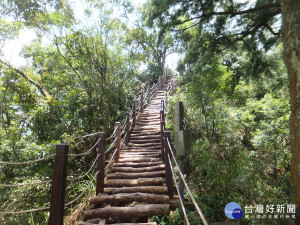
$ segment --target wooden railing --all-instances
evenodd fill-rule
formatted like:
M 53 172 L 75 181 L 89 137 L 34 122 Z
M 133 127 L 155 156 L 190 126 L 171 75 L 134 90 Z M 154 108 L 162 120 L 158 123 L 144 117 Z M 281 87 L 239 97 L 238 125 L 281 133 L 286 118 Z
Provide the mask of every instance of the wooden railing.
M 184 216 L 185 224 L 190 225 L 190 223 L 185 209 L 183 196 L 180 193 L 175 175 L 172 164 L 172 160 L 178 170 L 178 174 L 179 178 L 184 184 L 189 195 L 202 221 L 204 225 L 208 225 L 208 224 L 201 210 L 196 202 L 194 197 L 191 191 L 179 166 L 173 153 L 175 149 L 171 142 L 171 138 L 170 131 L 166 131 L 165 120 L 165 115 L 166 103 L 163 99 L 161 102 L 160 121 L 161 146 L 161 154 L 162 160 L 165 164 L 166 172 L 166 185 L 168 189 L 168 194 L 171 200 L 174 197 L 173 186 L 174 183 L 178 194 L 179 201 L 179 205 L 182 211 Z M 174 88 L 176 85 L 171 81 L 165 91 L 171 95 L 174 93 Z
M 131 111 L 126 113 L 125 119 L 123 125 L 119 122 L 116 122 L 114 132 L 107 138 L 105 132 L 99 132 L 82 136 L 83 138 L 97 136 L 96 143 L 87 151 L 77 154 L 69 154 L 69 146 L 65 144 L 56 145 L 56 154 L 47 156 L 46 157 L 25 162 L 6 162 L 0 161 L 0 164 L 17 165 L 27 165 L 45 160 L 49 160 L 55 158 L 53 175 L 53 179 L 30 183 L 22 184 L 0 184 L 0 187 L 11 187 L 35 185 L 46 184 L 52 182 L 52 188 L 50 206 L 36 209 L 24 210 L 9 212 L 0 212 L 1 215 L 14 215 L 24 213 L 49 210 L 50 212 L 49 225 L 62 225 L 65 208 L 71 205 L 80 199 L 88 189 L 91 184 L 96 183 L 96 194 L 103 193 L 105 171 L 111 166 L 113 162 L 118 162 L 119 160 L 121 147 L 124 145 L 127 146 L 129 141 L 129 133 L 136 125 L 137 117 L 139 113 L 143 113 L 146 105 L 150 104 L 152 98 L 156 95 L 157 91 L 162 90 L 165 86 L 170 76 L 165 71 L 159 78 L 157 83 L 147 86 L 145 90 L 143 90 L 137 100 L 133 101 Z M 81 176 L 74 178 L 67 178 L 68 157 L 76 157 L 88 155 L 96 151 L 97 155 L 88 171 Z M 65 200 L 66 186 L 68 182 L 73 182 L 82 179 L 90 174 L 90 173 L 96 164 L 97 171 L 84 191 L 71 201 L 65 204 Z M 169 93 L 174 93 L 175 87 L 173 82 L 166 88 Z M 162 101 L 162 109 L 161 118 L 164 122 L 164 115 L 165 103 Z M 106 149 L 106 145 L 110 140 L 111 142 L 110 146 Z M 170 178 L 168 178 L 168 188 L 170 185 Z
M 111 145 L 107 150 L 105 149 L 106 137 L 105 131 L 97 133 L 98 140 L 97 149 L 97 163 L 96 186 L 96 195 L 103 193 L 104 187 L 104 177 L 105 172 L 113 162 L 118 162 L 120 157 L 120 151 L 122 146 L 128 146 L 130 132 L 136 125 L 137 117 L 139 113 L 143 113 L 146 106 L 150 104 L 151 100 L 157 93 L 157 91 L 162 90 L 165 86 L 169 78 L 167 72 L 164 72 L 159 78 L 157 83 L 155 83 L 151 86 L 147 86 L 141 93 L 138 100 L 134 100 L 130 112 L 127 112 L 125 118 L 123 126 L 120 122 L 116 122 L 114 131 L 110 138 L 115 137 Z M 65 190 L 67 164 L 68 146 L 66 145 L 57 145 L 57 151 L 55 163 L 55 168 L 62 168 L 63 174 L 57 171 L 61 169 L 56 169 L 54 173 L 53 184 L 55 184 L 52 189 L 49 225 L 58 225 L 62 224 L 64 208 Z M 105 165 L 107 158 L 107 154 L 112 150 L 114 150 L 109 161 L 109 164 Z M 169 85 L 166 90 L 174 92 L 175 86 Z M 165 108 L 163 100 L 162 102 L 162 108 Z M 164 117 L 164 112 L 160 114 Z M 171 182 L 170 177 L 167 182 Z

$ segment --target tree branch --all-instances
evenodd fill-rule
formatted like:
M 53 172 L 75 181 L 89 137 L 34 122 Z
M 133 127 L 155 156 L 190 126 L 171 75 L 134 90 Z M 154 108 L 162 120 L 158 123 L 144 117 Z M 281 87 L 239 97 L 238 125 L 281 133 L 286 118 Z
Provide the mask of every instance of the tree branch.
M 8 63 L 3 61 L 0 58 L 0 63 L 13 70 L 24 78 L 36 87 L 45 98 L 51 99 L 53 97 L 47 92 L 48 91 L 39 84 L 35 81 L 33 80 L 27 75 L 22 71 L 20 69 L 16 68 Z
M 178 25 L 197 19 L 202 19 L 211 17 L 217 15 L 230 15 L 234 16 L 239 15 L 246 14 L 254 12 L 265 9 L 273 8 L 277 8 L 280 9 L 280 5 L 279 3 L 277 4 L 269 4 L 260 6 L 255 8 L 251 8 L 246 10 L 238 11 L 230 11 L 216 12 L 212 12 L 205 14 L 204 12 L 202 15 L 195 17 L 182 21 L 180 21 L 174 24 L 174 25 Z

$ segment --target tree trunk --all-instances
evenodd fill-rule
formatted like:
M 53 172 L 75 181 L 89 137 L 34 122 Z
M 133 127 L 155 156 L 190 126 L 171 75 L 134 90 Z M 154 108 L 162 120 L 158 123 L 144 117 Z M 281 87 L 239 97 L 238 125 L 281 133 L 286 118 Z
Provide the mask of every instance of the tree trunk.
M 293 200 L 296 205 L 297 212 L 296 215 L 296 224 L 300 224 L 300 31 L 300 0 L 281 0 L 282 22 L 282 37 L 284 49 L 284 57 L 288 73 L 289 80 L 290 102 L 291 113 L 290 120 L 290 136 L 292 156 L 291 163 L 291 182 L 292 188 Z

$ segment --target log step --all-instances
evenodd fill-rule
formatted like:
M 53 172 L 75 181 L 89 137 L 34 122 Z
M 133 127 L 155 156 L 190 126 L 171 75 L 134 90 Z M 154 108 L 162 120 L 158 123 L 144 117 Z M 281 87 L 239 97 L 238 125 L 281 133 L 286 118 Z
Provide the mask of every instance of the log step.
M 141 130 L 133 130 L 130 135 L 130 137 L 136 136 L 137 137 L 141 135 L 153 135 L 157 134 L 155 135 L 160 135 L 160 130 L 156 131 L 158 130 L 150 132 L 149 132 Z
M 119 218 L 131 218 L 142 217 L 161 216 L 166 214 L 164 213 L 169 211 L 169 206 L 166 204 L 146 204 L 144 205 L 136 205 L 132 207 L 117 207 L 99 208 L 85 211 L 84 214 L 84 219 L 86 220 L 96 218 L 106 218 L 110 217 Z
M 165 170 L 161 171 L 157 171 L 145 172 L 134 173 L 118 172 L 112 173 L 107 175 L 107 179 L 129 179 L 146 178 L 157 177 L 161 177 L 165 176 Z
M 136 123 L 140 125 L 159 125 L 160 123 L 160 121 L 155 122 L 157 121 L 153 121 L 149 120 L 151 121 L 137 121 Z
M 125 153 L 131 154 L 129 153 L 136 154 L 160 154 L 161 152 L 161 150 L 159 149 L 140 149 L 142 150 L 136 149 L 122 149 L 120 152 L 120 154 Z
M 158 135 L 144 135 L 146 136 L 141 135 L 137 135 L 133 136 L 131 135 L 129 138 L 130 140 L 141 139 L 147 138 L 152 139 L 159 139 L 160 137 L 159 133 Z
M 151 166 L 160 165 L 164 163 L 162 161 L 158 161 L 156 162 L 132 162 L 116 163 L 112 166 L 117 167 L 136 167 L 134 168 L 139 167 L 147 167 Z
M 158 158 L 160 157 L 159 154 L 152 154 L 146 153 L 144 154 L 140 154 L 136 153 L 138 154 L 130 153 L 124 153 L 119 156 L 122 158 L 131 158 L 135 157 L 150 158 Z
M 146 223 L 121 223 L 107 224 L 103 224 L 106 225 L 157 225 L 157 223 L 155 222 L 150 222 Z M 77 225 L 95 225 L 95 223 L 91 223 L 82 221 L 79 221 Z M 98 222 L 97 224 L 99 224 Z
M 153 143 L 139 144 L 128 143 L 128 146 L 143 147 L 147 147 L 160 146 L 160 144 L 158 143 Z
M 125 193 L 133 193 L 137 192 L 148 193 L 162 194 L 166 194 L 168 190 L 166 186 L 136 186 L 132 187 L 120 187 L 122 188 L 117 187 L 111 188 L 112 187 L 104 188 L 104 193 L 110 194 Z
M 129 146 L 125 149 L 127 149 L 131 150 L 136 149 L 140 149 L 141 151 L 156 150 L 160 150 L 161 148 L 161 146 L 157 146 L 159 145 L 152 147 L 153 146 L 148 147 L 146 146 L 142 148 L 141 147 Z
M 144 138 L 136 139 L 138 138 L 133 139 L 129 138 L 129 142 L 131 143 L 135 143 L 139 144 L 142 143 L 140 144 L 151 143 L 155 143 L 153 142 L 157 143 L 160 143 L 161 140 L 156 138 L 157 139 Z
M 163 164 L 160 165 L 147 167 L 138 168 L 130 167 L 114 167 L 110 170 L 113 172 L 143 172 L 156 171 L 163 170 L 165 169 L 165 165 Z
M 138 157 L 140 158 L 134 157 L 130 157 L 132 158 L 126 157 L 128 158 L 121 158 L 120 157 L 119 162 L 123 163 L 121 162 L 155 162 L 160 161 L 160 158 L 156 158 L 144 157 Z
M 107 180 L 104 182 L 106 187 L 110 187 L 108 186 L 115 187 L 134 186 L 143 186 L 148 185 L 153 186 L 162 185 L 163 183 L 163 178 L 161 177 L 158 177 L 154 178 L 147 178 L 129 179 L 113 179 Z
M 151 203 L 156 204 L 167 204 L 169 201 L 169 196 L 165 195 L 152 194 L 146 193 L 142 193 L 139 192 L 135 193 L 123 193 L 111 195 L 101 194 L 94 196 L 90 198 L 90 203 L 93 204 L 99 204 L 108 203 L 115 204 L 122 203 L 143 202 Z

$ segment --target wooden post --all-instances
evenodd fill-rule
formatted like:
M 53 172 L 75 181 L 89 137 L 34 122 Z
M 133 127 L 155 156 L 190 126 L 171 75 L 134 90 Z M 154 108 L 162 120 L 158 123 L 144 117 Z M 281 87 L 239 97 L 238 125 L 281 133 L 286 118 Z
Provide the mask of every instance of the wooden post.
M 140 112 L 143 113 L 144 111 L 144 92 L 143 91 L 141 95 L 141 99 Z
M 163 120 L 164 122 L 165 120 L 164 116 L 165 112 L 165 107 L 164 100 L 161 100 L 161 109 L 163 112 L 163 118 L 162 116 Z
M 115 162 L 117 163 L 119 160 L 120 156 L 121 140 L 121 124 L 120 122 L 116 122 L 115 124 L 117 128 L 118 127 L 116 130 L 116 138 L 117 136 L 116 147 L 117 151 L 115 155 Z
M 166 175 L 166 183 L 168 190 L 168 196 L 171 198 L 173 198 L 173 183 L 171 167 L 169 159 L 170 156 L 171 158 L 171 152 L 170 154 L 171 148 L 170 150 L 168 143 L 167 144 L 168 139 L 170 142 L 170 131 L 164 131 L 164 141 L 165 153 L 165 157 Z
M 134 103 L 133 108 L 133 127 L 132 125 L 133 129 L 136 125 L 136 110 L 137 102 L 135 99 L 134 101 L 133 105 Z
M 161 88 L 161 76 L 159 76 L 157 84 L 158 84 L 158 90 L 162 89 Z
M 151 88 L 149 84 L 148 89 L 148 93 L 147 104 L 150 105 L 151 97 Z
M 126 118 L 126 122 L 125 135 L 124 140 L 125 138 L 124 142 L 125 140 L 125 146 L 128 146 L 129 138 L 130 121 L 130 114 L 129 112 L 125 113 L 127 114 Z
M 183 124 L 184 113 L 183 102 L 179 102 L 179 100 L 176 104 L 175 109 L 175 131 L 179 131 L 184 129 Z M 177 153 L 178 157 L 178 164 L 180 171 L 181 169 L 182 174 L 184 174 L 184 162 L 185 156 L 182 155 Z M 184 184 L 182 179 L 180 175 L 179 178 L 179 192 L 178 194 L 182 197 L 180 198 L 184 199 Z M 178 201 L 179 207 L 179 209 L 181 217 L 183 218 L 183 210 L 181 207 L 180 201 L 179 203 Z M 176 146 L 176 151 L 179 152 L 178 146 Z
M 56 147 L 56 152 L 54 168 L 54 172 L 52 184 L 51 202 L 50 205 L 50 214 L 49 225 L 63 225 L 64 208 L 65 196 L 66 183 L 67 167 L 68 154 L 69 146 L 65 144 L 57 144 Z
M 160 128 L 161 132 L 160 130 L 161 138 L 161 150 L 162 160 L 165 164 L 165 160 L 164 147 L 164 129 L 165 123 L 162 118 L 163 118 L 163 112 L 161 109 L 160 114 Z
M 105 166 L 105 133 L 103 132 L 99 132 L 97 136 L 99 141 L 100 137 L 102 139 L 98 142 L 97 149 L 97 156 L 99 156 L 97 160 L 97 171 L 99 171 L 98 175 L 97 173 L 96 190 L 96 196 L 101 193 L 101 194 L 103 193 L 104 185 L 104 176 L 105 170 L 104 172 Z

